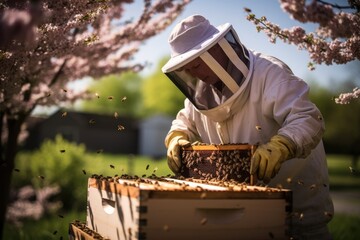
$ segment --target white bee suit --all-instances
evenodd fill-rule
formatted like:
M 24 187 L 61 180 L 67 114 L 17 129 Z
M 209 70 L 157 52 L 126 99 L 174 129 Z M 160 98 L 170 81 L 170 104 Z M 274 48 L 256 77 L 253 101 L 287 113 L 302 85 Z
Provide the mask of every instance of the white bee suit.
M 250 64 L 249 71 L 243 83 L 233 96 L 217 107 L 207 110 L 199 110 L 186 98 L 185 107 L 178 114 L 172 124 L 169 134 L 173 131 L 182 131 L 188 135 L 190 141 L 199 141 L 216 144 L 225 143 L 239 143 L 260 144 L 267 143 L 273 135 L 279 134 L 288 137 L 297 145 L 296 158 L 289 160 L 282 164 L 280 171 L 270 182 L 268 186 L 287 188 L 293 190 L 293 208 L 292 221 L 294 232 L 318 232 L 320 237 L 322 230 L 330 220 L 334 210 L 329 193 L 329 183 L 326 158 L 321 138 L 325 128 L 321 114 L 316 106 L 308 100 L 309 87 L 306 83 L 294 75 L 288 67 L 278 59 L 249 51 Z

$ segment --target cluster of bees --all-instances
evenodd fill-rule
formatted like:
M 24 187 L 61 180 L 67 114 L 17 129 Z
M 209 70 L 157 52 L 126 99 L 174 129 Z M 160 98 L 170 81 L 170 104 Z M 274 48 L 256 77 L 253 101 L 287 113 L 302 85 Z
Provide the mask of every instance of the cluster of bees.
M 126 182 L 122 183 L 122 185 L 132 187 L 138 187 L 142 183 L 152 185 L 154 186 L 154 190 L 166 190 L 166 188 L 163 188 L 160 183 L 169 183 L 173 185 L 179 187 L 172 190 L 189 191 L 193 191 L 204 192 L 200 196 L 201 198 L 205 198 L 206 192 L 201 186 L 192 186 L 186 182 L 202 184 L 207 184 L 225 188 L 229 191 L 239 191 L 250 192 L 252 191 L 257 192 L 262 191 L 271 193 L 272 192 L 280 192 L 281 189 L 265 187 L 251 186 L 243 182 L 241 183 L 233 179 L 227 180 L 219 180 L 214 178 L 212 179 L 186 178 L 182 176 L 177 177 L 169 175 L 160 177 L 153 174 L 147 177 L 140 177 L 136 175 L 132 175 L 124 174 L 120 176 L 116 175 L 114 177 L 98 175 L 95 174 L 90 177 L 103 181 L 119 183 L 119 180 L 131 180 Z M 185 180 L 183 181 L 175 181 L 177 180 Z
M 92 239 L 98 239 L 105 240 L 108 239 L 101 236 L 101 235 L 96 232 L 97 231 L 92 230 L 86 226 L 86 224 L 81 222 L 77 220 L 75 220 L 72 224 L 83 231 L 83 232 L 92 237 Z
M 187 177 L 191 177 L 198 178 L 204 180 L 209 180 L 213 179 L 226 181 L 229 180 L 234 180 L 241 182 L 249 183 L 250 179 L 251 150 L 202 150 L 186 150 L 186 149 L 182 151 L 182 167 L 180 171 L 183 176 Z

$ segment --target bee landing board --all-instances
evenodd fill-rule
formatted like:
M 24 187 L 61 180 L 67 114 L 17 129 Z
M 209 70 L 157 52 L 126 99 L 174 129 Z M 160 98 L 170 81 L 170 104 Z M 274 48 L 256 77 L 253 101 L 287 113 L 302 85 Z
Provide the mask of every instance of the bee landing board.
M 173 179 L 143 179 L 133 180 L 121 179 L 103 180 L 90 178 L 88 182 L 88 200 L 86 226 L 104 237 L 111 239 L 187 239 L 246 239 L 286 239 L 289 225 L 287 218 L 291 210 L 291 199 L 292 195 L 290 190 L 240 185 L 232 185 L 208 184 L 193 180 L 189 181 Z
M 181 175 L 187 178 L 207 179 L 230 180 L 247 183 L 253 186 L 255 180 L 250 174 L 250 170 L 251 158 L 257 146 L 258 145 L 240 144 L 223 144 L 219 145 L 211 144 L 204 144 L 200 145 L 195 145 L 188 147 L 182 149 L 181 158 L 182 156 L 182 166 L 180 170 Z

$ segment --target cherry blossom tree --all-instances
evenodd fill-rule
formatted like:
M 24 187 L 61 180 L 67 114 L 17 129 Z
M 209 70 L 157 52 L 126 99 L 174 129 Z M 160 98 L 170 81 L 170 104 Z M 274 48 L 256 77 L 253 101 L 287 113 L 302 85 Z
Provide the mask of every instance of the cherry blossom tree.
M 36 106 L 43 105 L 57 105 L 63 102 L 71 102 L 83 96 L 83 93 L 76 93 L 67 88 L 68 83 L 88 76 L 95 79 L 105 75 L 131 70 L 138 71 L 143 68 L 143 64 L 131 62 L 131 58 L 138 50 L 143 41 L 159 33 L 173 22 L 191 0 L 144 0 L 143 8 L 136 19 L 123 20 L 124 10 L 124 5 L 133 3 L 133 0 L 1 0 L 0 5 L 0 125 L 1 132 L 0 187 L 2 195 L 0 199 L 0 239 L 2 234 L 11 178 L 20 134 L 27 119 Z
M 271 42 L 275 43 L 278 38 L 286 43 L 296 45 L 299 49 L 308 51 L 311 61 L 308 65 L 309 69 L 313 70 L 316 64 L 324 64 L 328 65 L 337 64 L 344 64 L 356 60 L 360 60 L 360 0 L 348 0 L 348 5 L 340 5 L 321 0 L 313 0 L 309 1 L 303 0 L 279 0 L 281 8 L 286 12 L 294 19 L 302 23 L 314 23 L 319 25 L 314 32 L 308 32 L 303 28 L 299 26 L 295 26 L 289 29 L 282 29 L 279 25 L 269 22 L 265 16 L 258 18 L 249 8 L 244 8 L 248 14 L 247 19 L 255 24 L 258 31 L 262 31 L 267 34 Z M 352 92 L 342 94 L 334 100 L 340 104 L 348 104 L 353 100 L 359 98 L 360 94 L 359 88 L 355 88 Z

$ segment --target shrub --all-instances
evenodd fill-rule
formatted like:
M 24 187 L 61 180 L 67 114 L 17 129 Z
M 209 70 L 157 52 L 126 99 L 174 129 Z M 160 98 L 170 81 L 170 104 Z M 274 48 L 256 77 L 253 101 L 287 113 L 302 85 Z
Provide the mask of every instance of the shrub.
M 16 168 L 18 172 L 14 174 L 13 186 L 17 188 L 31 183 L 36 188 L 41 188 L 45 186 L 55 186 L 57 185 L 61 187 L 60 199 L 63 203 L 64 209 L 79 209 L 86 205 L 86 185 L 87 177 L 82 173 L 86 160 L 86 149 L 84 145 L 79 145 L 69 142 L 59 135 L 53 140 L 45 140 L 42 144 L 39 149 L 33 152 L 20 152 L 17 157 L 16 162 Z

